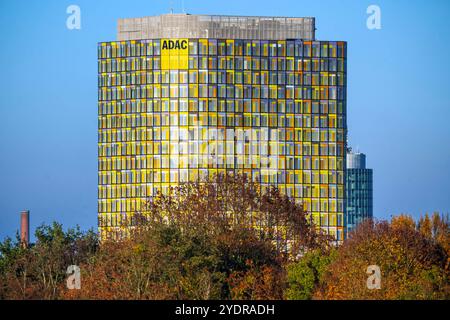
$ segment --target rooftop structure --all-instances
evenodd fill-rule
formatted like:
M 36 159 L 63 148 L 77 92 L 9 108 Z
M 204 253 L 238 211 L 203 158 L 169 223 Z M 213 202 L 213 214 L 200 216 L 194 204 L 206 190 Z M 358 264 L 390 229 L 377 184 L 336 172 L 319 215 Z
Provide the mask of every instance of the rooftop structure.
M 166 15 L 119 19 L 118 24 L 118 41 L 134 40 L 168 38 L 200 38 L 233 39 L 272 40 L 301 39 L 306 40 L 315 40 L 315 18 L 311 17 L 277 17 L 243 16 L 205 15 L 175 14 L 166 14 Z

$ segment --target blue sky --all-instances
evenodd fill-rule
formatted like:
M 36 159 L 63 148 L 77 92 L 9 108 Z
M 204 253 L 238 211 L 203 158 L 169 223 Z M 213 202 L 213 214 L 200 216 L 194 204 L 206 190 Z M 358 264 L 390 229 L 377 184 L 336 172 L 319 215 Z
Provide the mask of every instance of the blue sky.
M 80 225 L 84 229 L 96 226 L 97 168 L 97 42 L 115 40 L 117 18 L 168 14 L 171 2 L 175 12 L 181 12 L 181 1 L 143 0 L 113 1 L 93 0 L 1 0 L 0 5 L 0 121 L 0 167 L 2 171 L 0 182 L 0 239 L 14 235 L 19 223 L 19 212 L 25 208 L 31 210 L 31 228 L 57 220 L 68 226 Z M 223 1 L 205 1 L 184 0 L 184 7 L 189 14 L 206 14 L 316 16 L 317 38 L 321 40 L 348 40 L 348 124 L 350 145 L 367 154 L 367 165 L 374 169 L 374 213 L 377 218 L 389 218 L 392 214 L 409 213 L 416 217 L 431 211 L 450 212 L 450 100 L 449 96 L 450 54 L 450 1 L 363 0 Z M 366 8 L 373 3 L 381 7 L 382 30 L 368 30 L 366 26 Z M 66 25 L 66 7 L 76 3 L 81 9 L 81 30 L 67 30 Z

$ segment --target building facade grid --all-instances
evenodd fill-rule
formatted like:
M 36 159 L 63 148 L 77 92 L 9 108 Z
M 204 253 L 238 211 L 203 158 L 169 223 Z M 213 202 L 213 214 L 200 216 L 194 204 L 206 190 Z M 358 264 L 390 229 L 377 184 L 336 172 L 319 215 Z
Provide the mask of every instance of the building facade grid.
M 98 160 L 98 212 L 100 233 L 105 232 L 118 225 L 120 221 L 140 209 L 142 203 L 157 192 L 168 193 L 171 186 L 228 171 L 244 173 L 261 183 L 262 189 L 274 184 L 284 193 L 301 203 L 317 225 L 339 240 L 343 240 L 345 204 L 346 108 L 346 42 L 336 41 L 199 39 L 151 39 L 99 43 L 98 48 Z M 186 49 L 178 48 L 172 43 L 184 41 Z
M 365 168 L 365 157 L 364 162 L 359 168 L 347 168 L 346 175 L 346 219 L 345 223 L 346 229 L 346 236 L 359 224 L 365 220 L 373 218 L 373 170 Z

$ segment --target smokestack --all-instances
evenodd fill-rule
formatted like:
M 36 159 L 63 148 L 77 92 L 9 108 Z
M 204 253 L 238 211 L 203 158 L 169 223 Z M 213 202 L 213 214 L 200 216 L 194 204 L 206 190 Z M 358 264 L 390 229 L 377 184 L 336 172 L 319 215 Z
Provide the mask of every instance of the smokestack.
M 28 247 L 29 243 L 29 218 L 30 212 L 28 211 L 22 211 L 21 214 L 21 224 L 20 235 L 21 243 L 24 248 Z

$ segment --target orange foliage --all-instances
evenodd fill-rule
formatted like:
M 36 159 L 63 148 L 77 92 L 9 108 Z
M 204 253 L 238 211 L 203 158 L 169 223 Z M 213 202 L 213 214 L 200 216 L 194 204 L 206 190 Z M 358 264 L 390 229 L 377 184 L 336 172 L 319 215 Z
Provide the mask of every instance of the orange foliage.
M 440 245 L 434 242 L 413 228 L 408 218 L 396 220 L 392 225 L 386 222 L 378 222 L 368 221 L 362 224 L 353 232 L 351 236 L 338 251 L 338 255 L 336 259 L 329 267 L 324 280 L 324 285 L 316 294 L 316 298 L 323 299 L 431 299 L 448 298 L 450 291 L 448 283 L 449 272 L 443 269 L 447 259 L 447 254 Z M 369 276 L 366 272 L 369 265 L 378 265 L 381 270 L 381 289 L 367 289 L 367 280 Z

